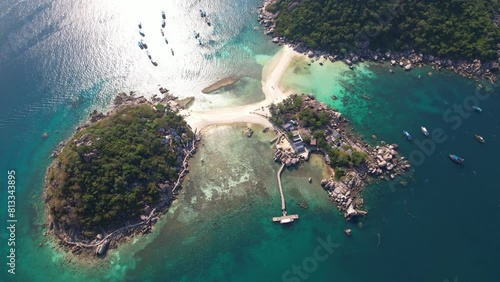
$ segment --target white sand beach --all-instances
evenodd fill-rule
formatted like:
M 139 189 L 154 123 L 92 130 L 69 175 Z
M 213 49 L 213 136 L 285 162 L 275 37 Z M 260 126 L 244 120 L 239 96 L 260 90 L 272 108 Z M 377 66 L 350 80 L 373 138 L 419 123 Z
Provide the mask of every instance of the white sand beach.
M 300 55 L 288 46 L 285 46 L 265 65 L 262 76 L 262 90 L 265 95 L 265 99 L 257 103 L 241 106 L 215 109 L 200 111 L 182 110 L 181 114 L 185 116 L 187 122 L 193 130 L 196 129 L 200 131 L 209 126 L 217 124 L 244 123 L 258 124 L 266 127 L 271 125 L 265 116 L 269 116 L 268 106 L 272 103 L 277 103 L 286 98 L 289 93 L 283 93 L 279 87 L 279 83 L 285 71 L 294 57 Z

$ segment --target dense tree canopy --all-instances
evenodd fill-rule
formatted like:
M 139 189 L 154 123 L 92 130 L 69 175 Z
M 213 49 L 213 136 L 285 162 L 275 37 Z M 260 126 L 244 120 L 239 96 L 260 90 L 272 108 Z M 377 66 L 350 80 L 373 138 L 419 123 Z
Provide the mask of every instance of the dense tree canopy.
M 68 143 L 55 161 L 56 165 L 48 175 L 49 189 L 47 189 L 47 198 L 51 213 L 58 224 L 66 228 L 82 230 L 84 236 L 92 236 L 104 229 L 121 226 L 130 220 L 136 222 L 146 206 L 154 207 L 160 200 L 159 183 L 176 180 L 182 160 L 181 144 L 191 140 L 193 135 L 181 117 L 159 106 L 155 109 L 148 105 L 144 104 L 124 109 L 77 133 L 73 139 Z
M 350 0 L 278 0 L 273 4 L 268 6 L 267 11 L 279 12 L 276 21 L 275 33 L 297 42 L 302 42 L 311 48 L 318 48 L 338 52 L 348 52 L 367 47 L 374 49 L 401 51 L 412 49 L 431 55 L 451 58 L 486 59 L 495 59 L 497 55 L 497 45 L 500 41 L 500 28 L 495 25 L 493 20 L 500 6 L 499 0 Z

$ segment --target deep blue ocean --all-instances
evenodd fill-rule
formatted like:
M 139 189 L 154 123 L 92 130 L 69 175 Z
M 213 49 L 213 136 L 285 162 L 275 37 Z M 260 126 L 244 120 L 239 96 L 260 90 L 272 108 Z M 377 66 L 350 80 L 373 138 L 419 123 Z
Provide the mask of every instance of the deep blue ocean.
M 391 74 L 384 65 L 367 65 L 329 77 L 328 69 L 314 63 L 303 78 L 316 83 L 293 85 L 296 91 L 315 94 L 318 99 L 340 110 L 364 138 L 374 145 L 381 140 L 401 145 L 399 151 L 413 163 L 411 172 L 390 182 L 383 181 L 367 187 L 365 194 L 368 217 L 358 222 L 345 222 L 320 187 L 307 184 L 308 176 L 317 184 L 322 177 L 320 164 L 313 162 L 298 170 L 285 172 L 284 181 L 290 195 L 287 201 L 302 217 L 290 227 L 275 226 L 269 219 L 279 211 L 275 175 L 278 168 L 271 160 L 254 153 L 270 154 L 269 137 L 257 134 L 256 138 L 242 138 L 240 127 L 220 127 L 205 138 L 206 145 L 196 155 L 181 198 L 150 235 L 138 238 L 133 244 L 114 250 L 96 266 L 82 267 L 58 252 L 44 235 L 42 194 L 45 169 L 50 163 L 50 154 L 57 144 L 68 138 L 91 111 L 107 109 L 116 93 L 132 91 L 145 95 L 159 94 L 158 87 L 164 86 L 180 97 L 195 96 L 194 108 L 201 109 L 254 102 L 262 97 L 260 83 L 263 63 L 278 51 L 258 29 L 256 10 L 260 0 L 177 1 L 93 1 L 5 0 L 0 3 L 0 241 L 0 281 L 416 281 L 499 281 L 500 243 L 500 190 L 497 160 L 500 156 L 500 97 L 497 88 L 486 82 L 478 89 L 479 82 L 425 68 Z M 16 170 L 16 275 L 8 273 L 7 187 L 9 170 Z M 202 95 L 200 89 L 226 76 L 245 77 L 243 84 L 216 95 Z M 143 25 L 149 49 L 159 66 L 155 68 L 137 45 L 139 20 Z M 332 248 L 324 260 L 313 259 L 318 246 L 324 246 L 330 239 Z M 167 46 L 160 35 L 161 10 L 167 13 Z M 199 8 L 207 11 L 213 24 L 209 28 L 199 17 Z M 465 158 L 465 165 L 457 165 L 447 157 L 451 152 Z M 420 125 L 426 126 L 436 138 L 425 138 L 420 132 Z M 193 37 L 193 30 L 201 34 L 205 44 L 200 47 Z M 414 137 L 411 143 L 403 139 L 402 130 L 408 130 Z M 474 134 L 482 134 L 487 144 L 477 143 Z M 478 114 L 469 108 L 477 102 L 483 111 Z M 345 237 L 344 228 L 353 228 L 353 237 Z M 298 203 L 308 202 L 308 208 L 300 208 Z M 329 97 L 334 94 L 341 98 L 334 101 Z

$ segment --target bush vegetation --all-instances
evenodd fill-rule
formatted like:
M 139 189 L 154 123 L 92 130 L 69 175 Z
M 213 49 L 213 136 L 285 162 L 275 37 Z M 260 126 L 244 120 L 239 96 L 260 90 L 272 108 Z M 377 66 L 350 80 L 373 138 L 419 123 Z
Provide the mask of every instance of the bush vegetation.
M 297 42 L 304 42 L 308 47 L 343 53 L 353 51 L 367 47 L 374 49 L 401 51 L 412 49 L 431 55 L 451 58 L 486 59 L 497 59 L 497 44 L 500 40 L 500 28 L 496 26 L 493 21 L 495 14 L 500 7 L 500 2 L 496 0 L 449 0 L 445 1 L 425 0 L 407 0 L 403 1 L 383 0 L 277 0 L 269 10 L 279 12 L 276 21 L 275 33 Z
M 76 142 L 68 142 L 56 160 L 54 168 L 48 176 L 49 187 L 46 198 L 53 218 L 63 228 L 82 230 L 84 236 L 90 237 L 104 229 L 120 227 L 128 221 L 137 221 L 147 205 L 153 207 L 160 202 L 160 192 L 157 184 L 177 179 L 182 160 L 181 143 L 193 138 L 193 134 L 179 115 L 164 110 L 164 106 L 156 106 L 163 111 L 156 111 L 148 105 L 128 107 L 77 133 L 73 138 Z M 85 155 L 94 152 L 98 152 L 96 157 L 86 159 Z M 166 142 L 164 137 L 169 133 L 172 137 L 172 143 Z M 84 144 L 76 145 L 85 139 Z

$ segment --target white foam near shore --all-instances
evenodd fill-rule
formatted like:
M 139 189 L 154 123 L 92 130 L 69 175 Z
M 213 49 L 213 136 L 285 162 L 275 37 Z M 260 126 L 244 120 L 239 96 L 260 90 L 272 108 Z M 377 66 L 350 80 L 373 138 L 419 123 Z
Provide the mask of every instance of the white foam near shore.
M 265 99 L 259 102 L 242 106 L 231 107 L 199 111 L 184 110 L 180 113 L 185 116 L 187 123 L 194 129 L 202 130 L 211 125 L 220 124 L 243 123 L 258 124 L 266 127 L 271 125 L 267 118 L 269 114 L 267 107 L 272 103 L 277 103 L 286 98 L 289 93 L 285 93 L 280 89 L 279 84 L 281 78 L 292 60 L 298 53 L 288 46 L 284 46 L 264 67 L 262 78 L 262 90 L 265 95 Z

